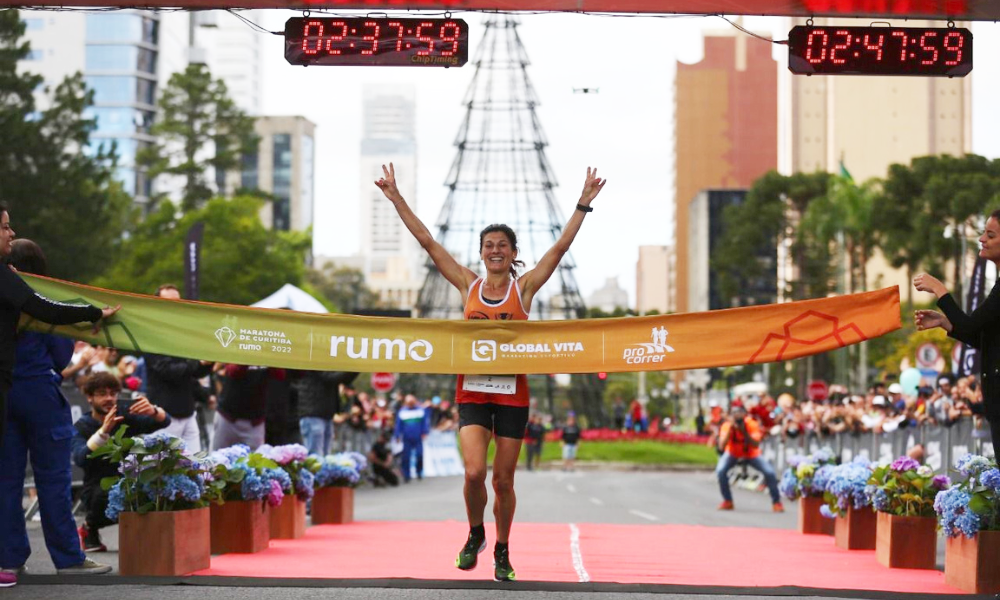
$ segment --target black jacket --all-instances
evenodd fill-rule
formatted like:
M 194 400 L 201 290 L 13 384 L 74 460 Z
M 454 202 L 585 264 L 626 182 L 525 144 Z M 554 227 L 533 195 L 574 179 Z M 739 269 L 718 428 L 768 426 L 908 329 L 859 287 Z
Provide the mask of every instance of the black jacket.
M 949 336 L 980 351 L 980 378 L 983 389 L 983 397 L 986 418 L 992 422 L 1000 422 L 1000 281 L 997 282 L 986 299 L 971 315 L 967 315 L 959 306 L 950 293 L 938 299 L 937 304 L 953 326 Z
M 27 283 L 16 274 L 4 263 L 0 261 L 0 385 L 5 391 L 10 387 L 15 358 L 18 325 L 22 311 L 32 317 L 44 322 L 58 325 L 75 323 L 85 321 L 95 322 L 103 316 L 100 309 L 87 304 L 75 305 L 54 302 L 34 292 Z
M 174 418 L 187 418 L 193 415 L 195 407 L 195 401 L 203 396 L 200 392 L 198 379 L 211 373 L 211 364 L 202 365 L 200 361 L 153 354 L 145 354 L 147 373 L 146 389 L 150 401 L 158 405 Z
M 293 371 L 291 375 L 292 384 L 298 393 L 298 418 L 309 417 L 316 417 L 328 420 L 341 411 L 339 389 L 340 384 L 350 384 L 359 374 L 355 372 Z

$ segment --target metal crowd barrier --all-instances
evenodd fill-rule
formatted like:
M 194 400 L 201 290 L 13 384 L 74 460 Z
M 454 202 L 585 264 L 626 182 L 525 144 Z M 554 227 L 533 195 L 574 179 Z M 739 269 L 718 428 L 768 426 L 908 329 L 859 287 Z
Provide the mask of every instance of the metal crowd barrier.
M 802 454 L 809 454 L 824 447 L 829 447 L 844 462 L 849 462 L 859 455 L 876 462 L 890 462 L 919 444 L 924 447 L 924 462 L 937 472 L 946 473 L 954 466 L 955 460 L 967 453 L 994 456 L 994 450 L 988 427 L 976 429 L 972 418 L 963 418 L 948 426 L 924 424 L 913 428 L 901 428 L 889 433 L 873 432 L 860 433 L 846 432 L 827 435 L 812 432 L 782 441 L 780 435 L 767 437 L 761 445 L 763 456 L 771 462 L 779 476 L 787 466 L 789 457 Z

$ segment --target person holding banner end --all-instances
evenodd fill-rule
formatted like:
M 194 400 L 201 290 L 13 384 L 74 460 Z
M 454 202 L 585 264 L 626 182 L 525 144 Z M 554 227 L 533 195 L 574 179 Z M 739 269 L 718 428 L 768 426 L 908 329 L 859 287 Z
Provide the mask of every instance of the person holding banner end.
M 931 275 L 923 273 L 917 275 L 912 282 L 918 291 L 933 293 L 942 312 L 930 310 L 916 310 L 914 316 L 917 329 L 924 330 L 939 327 L 945 330 L 949 336 L 976 349 L 981 353 L 980 364 L 980 375 L 986 419 L 990 426 L 994 448 L 1000 438 L 1000 367 L 1000 281 L 993 287 L 985 301 L 970 314 L 965 313 L 941 281 Z M 981 246 L 978 256 L 995 263 L 1000 269 L 1000 210 L 992 212 L 986 223 L 985 230 L 978 240 Z
M 53 301 L 37 293 L 16 274 L 16 270 L 11 266 L 0 265 L 0 442 L 4 434 L 6 414 L 6 400 L 12 381 L 18 326 L 22 311 L 34 318 L 53 325 L 65 325 L 87 321 L 95 324 L 115 314 L 121 307 L 106 307 L 102 310 L 87 304 L 66 304 Z M 7 263 L 11 254 L 15 233 L 10 224 L 9 212 L 5 204 L 0 203 L 0 262 Z
M 529 392 L 526 375 L 484 377 L 458 375 L 456 399 L 459 409 L 459 429 L 465 472 L 464 494 L 470 529 L 468 538 L 455 561 L 458 569 L 471 570 L 477 565 L 478 554 L 486 549 L 484 515 L 488 497 L 485 483 L 487 450 L 492 437 L 496 446 L 493 468 L 492 485 L 495 493 L 494 510 L 497 537 L 494 552 L 494 578 L 498 581 L 514 581 L 515 573 L 510 563 L 508 541 L 515 508 L 514 475 L 529 413 Z M 597 170 L 588 168 L 584 187 L 578 203 L 558 240 L 541 258 L 535 268 L 519 276 L 515 268 L 525 266 L 518 258 L 517 236 L 509 226 L 497 224 L 488 226 L 480 234 L 480 253 L 487 272 L 484 278 L 462 265 L 437 241 L 406 203 L 396 185 L 394 167 L 391 163 L 388 168 L 383 165 L 384 177 L 374 183 L 393 204 L 404 224 L 433 261 L 438 270 L 465 298 L 464 315 L 466 319 L 526 320 L 535 294 L 549 279 L 570 247 L 587 213 L 592 212 L 591 204 L 607 182 L 597 177 Z M 496 379 L 508 379 L 507 385 L 496 387 Z
M 17 275 L 14 267 L 8 264 L 0 264 L 0 447 L 4 447 L 4 436 L 8 414 L 7 399 L 14 381 L 14 371 L 17 361 L 18 327 L 22 311 L 43 322 L 58 325 L 88 321 L 96 323 L 118 311 L 120 307 L 100 309 L 89 305 L 72 305 L 55 302 L 38 294 Z M 58 504 L 58 497 L 63 490 L 69 498 L 68 463 L 54 456 L 54 470 L 58 472 L 61 462 L 65 467 L 66 482 L 62 482 L 59 473 L 34 473 L 40 485 L 46 488 L 42 501 L 50 510 L 43 512 L 46 537 L 50 550 L 56 548 L 57 564 L 62 572 L 93 573 L 102 572 L 106 567 L 92 562 L 75 549 L 67 547 L 66 540 L 74 541 L 72 516 L 68 509 L 58 516 L 52 507 Z M 8 263 L 12 254 L 15 235 L 6 205 L 0 203 L 0 263 Z M 0 587 L 10 587 L 17 583 L 17 573 L 23 568 L 23 564 L 0 564 Z M 18 533 L 4 532 L 17 538 L 16 542 L 5 545 L 5 549 L 17 553 L 25 549 L 20 545 L 28 542 L 22 524 Z M 10 479 L 23 478 L 23 465 L 19 474 L 13 465 L 4 460 L 5 473 Z M 61 532 L 52 528 L 52 520 L 59 516 L 63 517 Z M 69 437 L 58 438 L 52 431 L 52 443 L 57 445 Z M 19 509 L 21 490 L 18 486 L 14 503 Z M 9 456 L 5 449 L 4 459 L 13 457 L 17 452 L 11 447 Z M 33 450 L 31 459 L 34 465 L 41 457 Z M 56 389 L 57 400 L 65 401 Z M 34 349 L 43 354 L 42 344 Z M 60 415 L 52 415 L 53 421 L 58 421 Z M 74 564 L 77 560 L 84 560 L 79 564 Z

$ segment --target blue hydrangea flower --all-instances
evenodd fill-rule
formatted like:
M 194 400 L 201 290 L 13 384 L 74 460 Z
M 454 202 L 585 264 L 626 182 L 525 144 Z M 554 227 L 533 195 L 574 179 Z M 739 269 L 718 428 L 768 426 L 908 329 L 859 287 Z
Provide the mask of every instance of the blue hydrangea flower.
M 979 480 L 982 485 L 996 492 L 1000 492 L 1000 469 L 995 467 L 984 471 L 979 476 Z
M 168 433 L 164 430 L 161 430 L 154 433 L 145 435 L 138 439 L 139 439 L 144 447 L 148 449 L 171 443 L 175 439 L 179 440 L 180 439 Z M 185 445 L 181 439 L 179 449 L 177 450 L 183 452 L 185 449 Z
M 795 500 L 799 499 L 798 480 L 793 467 L 789 467 L 782 475 L 779 485 L 779 489 L 784 496 L 790 500 Z
M 969 506 L 971 496 L 961 488 L 953 487 L 939 493 L 935 498 L 934 507 L 939 516 L 939 521 L 945 534 L 949 537 L 955 537 L 960 534 L 970 538 L 974 537 L 980 529 L 981 519 Z
M 123 481 L 119 480 L 109 491 L 108 504 L 104 515 L 110 520 L 114 522 L 118 522 L 120 513 L 125 510 L 125 494 L 122 488 Z
M 980 473 L 996 466 L 990 460 L 982 456 L 970 454 L 966 454 L 956 462 L 956 470 L 966 477 L 977 477 Z
M 265 474 L 258 474 L 254 469 L 246 469 L 246 473 L 241 483 L 241 499 L 248 501 L 252 501 L 265 499 L 271 491 L 271 484 L 272 478 Z
M 295 491 L 300 498 L 305 500 L 313 497 L 314 493 L 314 475 L 309 471 L 305 469 L 300 469 L 295 484 Z
M 292 482 L 290 477 L 287 472 L 280 468 L 276 468 L 265 470 L 270 479 L 277 482 L 283 492 L 290 493 L 292 490 Z

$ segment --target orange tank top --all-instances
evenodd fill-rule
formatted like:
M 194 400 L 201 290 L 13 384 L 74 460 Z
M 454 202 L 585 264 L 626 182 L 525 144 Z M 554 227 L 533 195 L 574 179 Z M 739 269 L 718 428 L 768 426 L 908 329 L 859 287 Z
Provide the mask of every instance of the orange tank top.
M 489 304 L 482 296 L 483 278 L 478 278 L 469 288 L 465 305 L 464 316 L 467 320 L 485 319 L 492 320 L 528 320 L 528 313 L 521 304 L 520 289 L 516 279 L 512 279 L 504 298 L 499 304 Z M 515 394 L 500 394 L 463 390 L 464 377 L 461 373 L 458 377 L 456 393 L 456 403 L 496 404 L 501 405 L 523 407 L 529 406 L 529 393 L 527 376 L 522 374 L 516 376 Z

